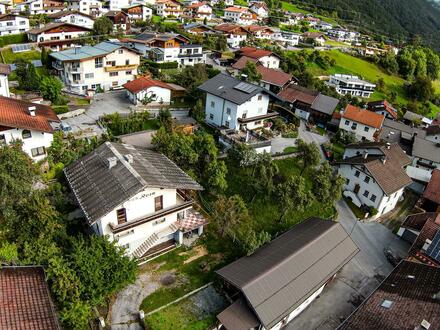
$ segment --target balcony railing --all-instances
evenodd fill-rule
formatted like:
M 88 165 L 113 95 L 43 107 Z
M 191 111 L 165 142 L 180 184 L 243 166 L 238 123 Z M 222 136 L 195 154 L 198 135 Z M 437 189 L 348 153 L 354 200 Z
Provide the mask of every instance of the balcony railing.
M 136 64 L 132 64 L 128 65 L 124 65 L 110 66 L 105 66 L 104 68 L 106 72 L 112 72 L 119 71 L 132 70 L 136 69 L 138 65 Z

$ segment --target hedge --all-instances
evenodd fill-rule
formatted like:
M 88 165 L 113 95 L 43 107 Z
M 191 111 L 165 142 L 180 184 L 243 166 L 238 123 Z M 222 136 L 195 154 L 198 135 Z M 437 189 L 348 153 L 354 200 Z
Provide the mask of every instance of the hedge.
M 11 44 L 23 43 L 27 42 L 27 38 L 26 34 L 15 34 L 13 35 L 9 35 L 1 36 L 0 39 L 0 47 L 2 47 Z
M 166 69 L 173 69 L 178 68 L 178 62 L 171 62 L 159 63 L 149 60 L 146 61 L 146 62 L 148 66 L 153 67 L 151 68 Z

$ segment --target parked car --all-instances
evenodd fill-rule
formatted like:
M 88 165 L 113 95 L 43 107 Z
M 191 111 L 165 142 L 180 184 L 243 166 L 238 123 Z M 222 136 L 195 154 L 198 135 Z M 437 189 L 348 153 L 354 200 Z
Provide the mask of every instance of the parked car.
M 333 158 L 333 152 L 329 147 L 324 144 L 323 145 L 322 143 L 321 148 L 327 160 L 332 160 Z

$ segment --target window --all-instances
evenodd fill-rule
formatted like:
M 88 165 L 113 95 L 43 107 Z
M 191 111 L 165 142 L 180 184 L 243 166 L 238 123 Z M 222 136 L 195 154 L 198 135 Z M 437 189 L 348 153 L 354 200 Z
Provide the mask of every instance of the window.
M 375 202 L 377 197 L 375 196 L 377 195 L 372 194 L 370 198 L 371 201 L 374 202 Z
M 65 35 L 65 39 L 72 39 L 72 36 L 70 35 Z
M 369 127 L 364 127 L 364 131 L 367 132 L 369 131 Z
M 359 177 L 360 176 L 360 172 L 357 170 L 354 175 L 356 176 L 354 177 Z
M 118 72 L 110 72 L 109 75 L 111 77 L 113 77 L 118 76 Z
M 260 95 L 258 95 L 258 101 L 261 101 L 263 97 L 260 93 Z
M 95 68 L 102 68 L 103 66 L 103 58 L 95 58 Z
M 132 74 L 132 70 L 129 70 L 124 73 L 127 75 L 131 75 Z
M 72 74 L 72 78 L 74 82 L 75 82 L 81 79 L 81 75 L 79 74 Z
M 116 210 L 116 212 L 118 224 L 122 224 L 126 222 L 127 222 L 126 214 L 126 210 L 125 208 L 121 208 L 121 209 Z
M 5 144 L 6 144 L 6 139 L 4 134 L 1 134 L 0 137 L 0 145 Z
M 212 114 L 210 114 L 209 117 L 210 120 L 213 120 L 214 119 L 214 115 Z
M 230 125 L 229 121 L 225 121 L 225 125 L 228 129 L 230 126 Z
M 45 149 L 45 147 L 39 147 L 37 148 L 32 148 L 31 151 L 32 157 L 34 157 L 44 155 L 46 154 Z
M 126 58 L 125 65 L 129 65 L 130 64 L 130 60 L 128 58 L 127 60 Z
M 348 185 L 350 183 L 350 179 L 347 178 L 346 181 L 346 185 Z
M 94 78 L 94 73 L 86 73 L 85 75 L 85 79 L 90 79 Z
M 7 22 L 7 26 L 12 26 L 13 24 L 13 22 Z
M 245 119 L 247 118 L 247 111 L 244 111 L 242 115 L 242 118 Z
M 370 181 L 370 177 L 366 176 L 364 180 L 365 183 L 369 183 Z
M 123 54 L 123 49 L 119 49 L 118 52 L 119 54 Z
M 107 61 L 106 64 L 108 66 L 115 66 L 116 64 L 116 62 L 114 61 Z
M 112 83 L 112 87 L 117 87 L 118 85 L 118 81 L 113 81 Z
M 357 123 L 353 123 L 351 127 L 352 129 L 356 129 L 357 127 Z
M 31 138 L 32 136 L 30 131 L 28 130 L 23 130 L 22 133 L 22 138 L 24 139 Z
M 369 195 L 369 191 L 365 190 L 363 194 L 363 196 L 368 197 Z
M 348 126 L 350 122 L 347 120 L 345 121 L 345 125 L 347 125 Z
M 82 90 L 86 91 L 88 89 L 88 85 L 84 85 L 83 87 L 82 85 Z
M 163 208 L 163 196 L 158 196 L 154 198 L 155 208 L 155 210 L 156 212 L 162 210 Z
M 215 102 L 213 101 L 211 101 L 211 108 L 214 108 L 215 106 Z
M 254 125 L 260 125 L 261 124 L 261 120 L 259 121 L 254 122 Z
M 153 226 L 156 225 L 163 223 L 166 221 L 166 218 L 160 218 L 162 219 L 155 220 L 152 224 Z
M 227 107 L 226 112 L 229 116 L 231 114 L 231 110 L 232 109 L 228 108 Z

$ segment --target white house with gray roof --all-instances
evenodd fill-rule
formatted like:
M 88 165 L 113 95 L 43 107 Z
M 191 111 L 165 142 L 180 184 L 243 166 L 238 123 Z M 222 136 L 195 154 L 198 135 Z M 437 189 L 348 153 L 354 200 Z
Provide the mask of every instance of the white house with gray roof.
M 88 90 L 92 90 L 101 89 L 105 91 L 117 88 L 121 88 L 123 84 L 135 79 L 140 61 L 140 55 L 138 51 L 121 44 L 109 42 L 102 42 L 94 46 L 85 46 L 66 50 L 49 54 L 53 59 L 53 66 L 58 72 L 60 78 L 63 82 L 67 90 L 73 93 L 85 95 Z
M 126 144 L 105 142 L 94 151 L 70 165 L 64 171 L 69 184 L 78 202 L 89 225 L 97 235 L 108 235 L 109 239 L 126 248 L 127 254 L 137 258 L 148 258 L 172 248 L 177 245 L 199 237 L 203 232 L 203 226 L 207 223 L 204 217 L 193 208 L 193 201 L 186 192 L 193 190 L 202 190 L 203 188 L 165 156 L 156 152 Z
M 353 75 L 341 74 L 335 74 L 330 76 L 330 81 L 329 79 L 328 85 L 335 88 L 338 93 L 342 95 L 346 95 L 348 94 L 355 97 L 369 98 L 375 89 L 376 85 L 369 82 L 361 79 L 357 76 Z

